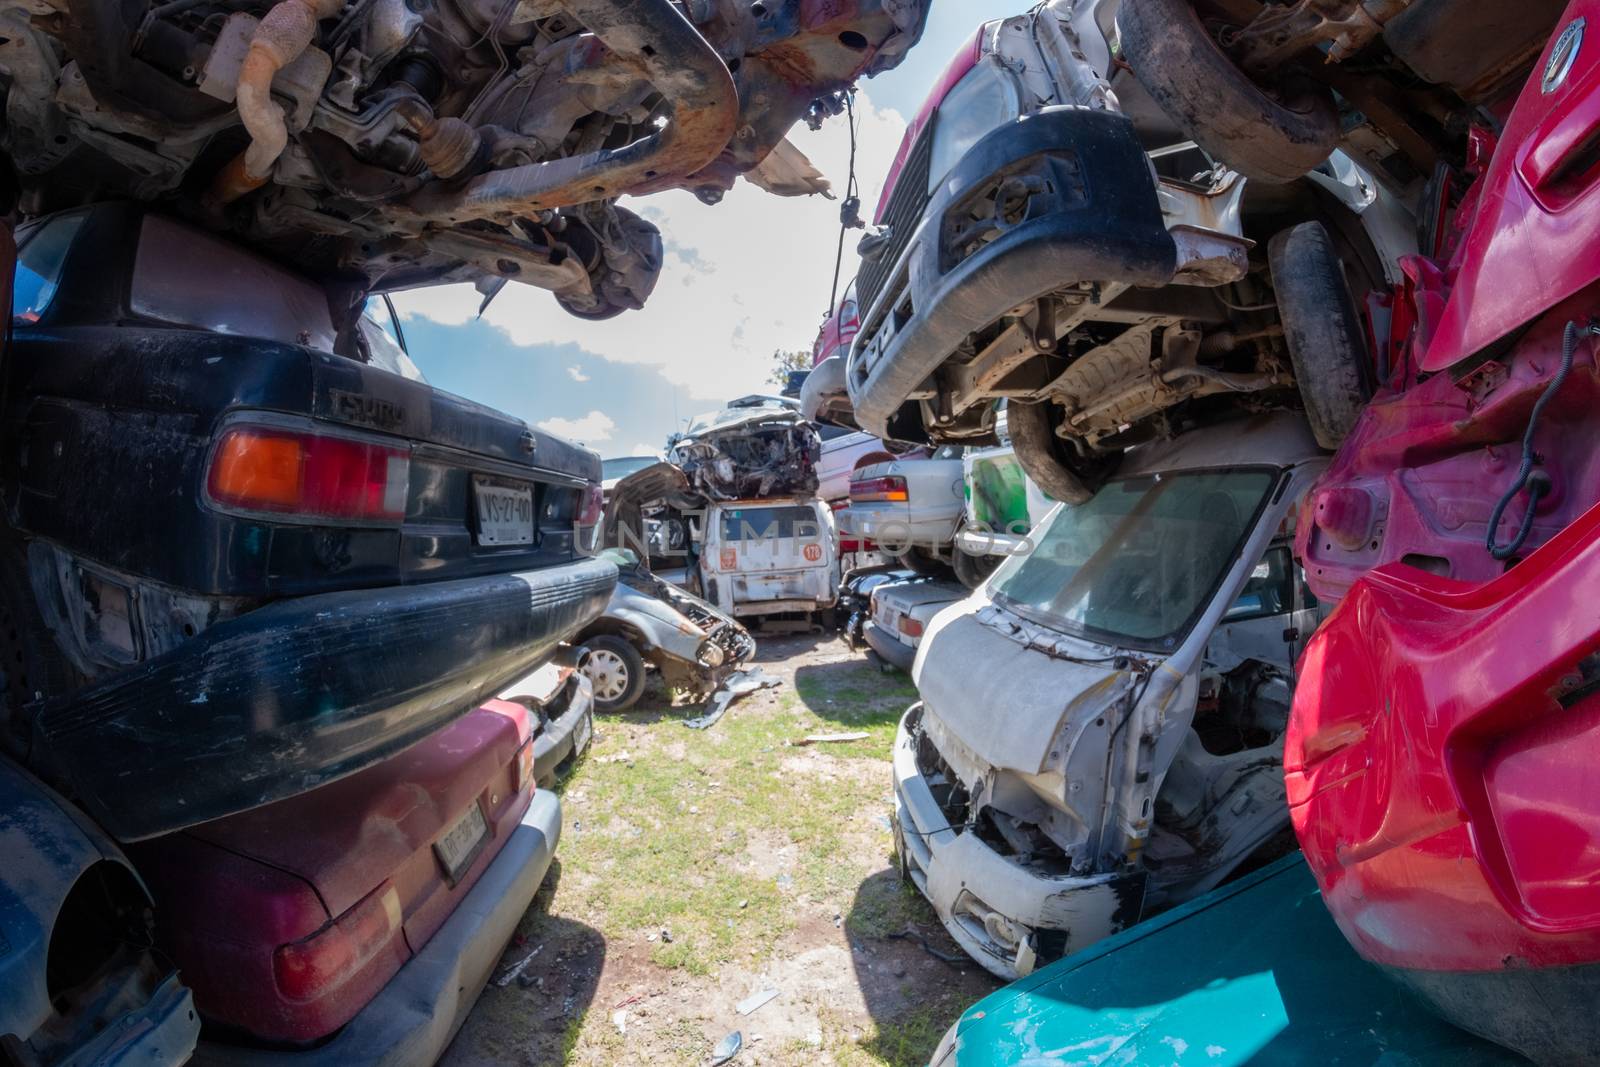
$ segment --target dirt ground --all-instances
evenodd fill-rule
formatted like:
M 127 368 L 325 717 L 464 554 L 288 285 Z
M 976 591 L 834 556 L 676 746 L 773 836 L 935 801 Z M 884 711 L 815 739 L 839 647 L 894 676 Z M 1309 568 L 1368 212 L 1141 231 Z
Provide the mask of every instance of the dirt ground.
M 893 804 L 889 751 L 897 720 L 917 694 L 903 674 L 881 674 L 839 637 L 760 635 L 758 662 L 784 685 L 746 697 L 705 733 L 681 726 L 695 707 L 675 706 L 656 680 L 634 712 L 598 718 L 591 752 L 561 784 L 565 824 L 557 860 L 503 960 L 508 963 L 538 951 L 527 971 L 532 983 L 487 988 L 443 1062 L 444 1067 L 504 1067 L 555 1064 L 706 1064 L 717 1041 L 738 1029 L 745 1045 L 735 1064 L 924 1064 L 940 1036 L 966 1007 L 996 987 L 993 979 L 959 953 L 920 896 L 898 878 L 888 817 Z M 865 731 L 864 741 L 797 747 L 807 735 Z M 735 1005 L 768 989 L 778 996 L 743 1016 Z M 914 939 L 892 937 L 909 931 L 960 963 L 943 963 Z

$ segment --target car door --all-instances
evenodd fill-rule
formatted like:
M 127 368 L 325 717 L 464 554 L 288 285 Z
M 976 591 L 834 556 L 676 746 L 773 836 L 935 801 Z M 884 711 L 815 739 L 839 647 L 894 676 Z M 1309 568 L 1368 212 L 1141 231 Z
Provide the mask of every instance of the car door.
M 1208 645 L 1208 658 L 1226 671 L 1244 660 L 1257 660 L 1290 671 L 1319 620 L 1320 608 L 1306 587 L 1302 572 L 1287 542 L 1274 542 L 1256 564 L 1241 593 L 1223 617 Z

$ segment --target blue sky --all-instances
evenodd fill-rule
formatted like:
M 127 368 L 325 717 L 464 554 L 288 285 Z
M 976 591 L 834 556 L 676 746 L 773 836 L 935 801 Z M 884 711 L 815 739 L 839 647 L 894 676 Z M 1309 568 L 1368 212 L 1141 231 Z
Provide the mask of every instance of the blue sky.
M 511 284 L 501 293 L 483 320 L 474 318 L 479 297 L 468 287 L 448 287 L 397 296 L 412 356 L 434 385 L 492 406 L 591 446 L 608 457 L 658 449 L 683 420 L 745 393 L 763 390 L 774 349 L 810 349 L 825 308 L 838 235 L 837 204 L 818 197 L 784 201 L 741 183 L 720 206 L 707 207 L 685 193 L 669 193 L 626 204 L 660 225 L 668 248 L 667 264 L 647 308 L 600 324 L 565 316 L 544 291 Z M 916 114 L 938 74 L 981 22 L 1025 10 L 1029 0 L 934 0 L 924 39 L 896 70 L 861 85 L 861 132 L 858 171 L 869 216 L 907 120 Z M 790 136 L 840 190 L 848 173 L 848 131 L 840 117 L 816 133 L 799 124 Z M 846 239 L 845 278 L 854 275 L 854 233 Z

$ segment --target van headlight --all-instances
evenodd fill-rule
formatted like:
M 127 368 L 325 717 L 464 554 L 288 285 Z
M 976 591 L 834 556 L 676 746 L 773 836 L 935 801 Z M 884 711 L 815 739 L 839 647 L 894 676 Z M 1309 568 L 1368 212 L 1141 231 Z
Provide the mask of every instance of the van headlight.
M 1020 103 L 1015 85 L 997 62 L 985 61 L 973 68 L 949 93 L 939 107 L 934 127 L 931 157 L 929 194 L 933 193 L 942 181 L 984 136 L 1016 119 L 1020 112 Z
M 714 642 L 708 640 L 701 645 L 696 656 L 700 663 L 709 668 L 715 668 L 721 666 L 725 659 L 725 651 Z

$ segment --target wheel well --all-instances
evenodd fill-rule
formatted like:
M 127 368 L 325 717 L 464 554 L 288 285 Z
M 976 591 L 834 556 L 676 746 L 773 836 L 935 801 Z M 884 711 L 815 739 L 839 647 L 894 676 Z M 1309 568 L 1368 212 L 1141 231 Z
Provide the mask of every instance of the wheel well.
M 638 628 L 620 620 L 606 618 L 598 620 L 582 631 L 580 635 L 573 639 L 573 644 L 579 644 L 593 637 L 604 635 L 614 636 L 624 639 L 642 651 L 650 645 Z
M 132 872 L 124 864 L 103 859 L 87 869 L 74 884 L 61 905 L 52 928 L 47 956 L 46 977 L 48 994 L 53 1001 L 93 980 L 118 961 L 126 948 L 142 951 L 151 945 L 151 900 Z

